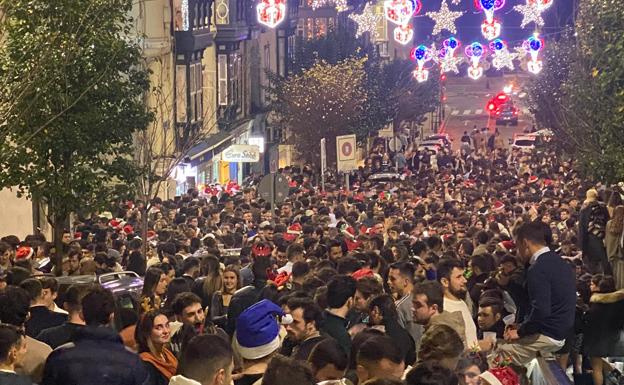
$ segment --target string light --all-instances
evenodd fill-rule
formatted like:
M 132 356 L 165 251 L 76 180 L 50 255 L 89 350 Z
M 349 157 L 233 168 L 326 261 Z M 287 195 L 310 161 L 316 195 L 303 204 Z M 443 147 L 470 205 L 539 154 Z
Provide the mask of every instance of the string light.
M 413 75 L 416 80 L 420 83 L 425 81 L 428 79 L 429 71 L 424 68 L 425 63 L 433 59 L 435 52 L 435 48 L 431 49 L 424 45 L 420 45 L 417 47 L 413 48 L 410 54 L 411 59 L 417 62 L 417 68 L 413 71 Z
M 384 14 L 387 20 L 391 21 L 391 22 L 400 26 L 404 26 L 408 25 L 413 15 L 418 14 L 423 6 L 420 0 L 386 0 L 384 3 Z
M 517 55 L 514 53 L 510 53 L 508 49 L 507 43 L 500 39 L 497 39 L 490 43 L 490 49 L 492 53 L 492 64 L 498 71 L 506 67 L 511 70 L 515 69 L 513 61 Z
M 405 25 L 403 26 L 398 26 L 394 28 L 393 34 L 394 40 L 403 45 L 405 45 L 411 41 L 413 37 L 413 28 L 409 25 Z
M 486 20 L 482 23 L 481 28 L 482 35 L 487 39 L 491 40 L 495 39 L 500 36 L 501 30 L 501 25 L 495 18 L 490 21 Z
M 437 12 L 427 12 L 426 15 L 435 21 L 435 25 L 432 34 L 437 36 L 442 30 L 446 30 L 454 34 L 458 33 L 455 24 L 455 20 L 463 15 L 464 13 L 460 11 L 450 11 L 447 4 L 446 0 L 442 1 L 440 10 Z
M 544 20 L 542 16 L 542 12 L 545 8 L 541 7 L 538 2 L 529 2 L 525 5 L 516 5 L 513 9 L 523 15 L 523 18 L 521 24 L 521 28 L 525 28 L 528 24 L 533 23 L 540 27 L 544 25 Z
M 471 45 L 467 46 L 465 50 L 465 54 L 468 58 L 470 62 L 470 66 L 468 68 L 468 76 L 475 80 L 479 79 L 483 74 L 483 68 L 480 64 L 481 59 L 485 56 L 485 50 L 482 44 L 474 41 Z
M 526 53 L 530 54 L 530 59 L 527 64 L 527 68 L 530 73 L 536 74 L 540 73 L 543 68 L 543 63 L 538 58 L 540 52 L 544 47 L 544 41 L 540 38 L 537 32 L 530 37 L 524 41 L 522 46 Z
M 459 73 L 458 65 L 463 62 L 463 58 L 454 56 L 456 49 L 462 44 L 456 38 L 452 37 L 447 39 L 443 43 L 443 47 L 438 51 L 437 55 L 434 55 L 434 60 L 440 65 L 440 69 L 442 73 L 450 72 Z
M 286 15 L 286 0 L 262 0 L 257 6 L 257 17 L 259 22 L 271 28 L 274 28 L 283 21 Z
M 347 0 L 313 0 L 312 5 L 312 9 L 315 10 L 319 8 L 323 8 L 327 7 L 334 6 L 335 8 L 338 12 L 342 12 L 348 9 L 348 7 Z
M 453 0 L 451 1 L 453 5 L 459 5 L 461 2 L 461 0 Z
M 382 18 L 382 15 L 377 14 L 371 4 L 367 3 L 362 13 L 360 14 L 352 14 L 348 17 L 357 24 L 356 37 L 360 37 L 362 35 L 367 32 L 370 33 L 371 39 L 375 41 L 378 37 L 377 25 Z

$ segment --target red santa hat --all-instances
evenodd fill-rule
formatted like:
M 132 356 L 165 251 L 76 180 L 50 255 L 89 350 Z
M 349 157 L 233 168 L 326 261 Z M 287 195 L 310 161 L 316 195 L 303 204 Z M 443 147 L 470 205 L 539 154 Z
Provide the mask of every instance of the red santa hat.
M 481 378 L 491 385 L 519 385 L 519 378 L 512 368 L 507 366 L 489 369 L 481 374 L 480 375 Z
M 528 178 L 527 182 L 528 184 L 532 184 L 536 183 L 539 179 L 536 175 L 532 175 Z
M 154 240 L 157 236 L 156 232 L 153 230 L 149 230 L 147 233 L 147 240 L 150 241 Z
M 80 232 L 75 232 L 74 235 L 74 239 L 82 239 L 82 233 Z
M 288 227 L 287 232 L 288 234 L 301 235 L 301 234 L 303 230 L 301 224 L 297 223 L 293 223 L 292 225 Z
M 129 235 L 135 232 L 132 226 L 130 225 L 125 225 L 123 228 L 123 232 L 128 235 Z
M 255 244 L 252 248 L 252 255 L 255 257 L 266 257 L 271 255 L 272 249 L 271 247 L 267 245 Z
M 362 268 L 352 273 L 351 275 L 356 281 L 362 278 L 367 277 L 372 277 L 374 276 L 374 272 L 370 269 L 366 268 Z
M 497 246 L 501 249 L 506 252 L 509 252 L 515 248 L 515 242 L 514 242 L 510 240 L 506 240 L 508 241 L 503 241 L 498 243 Z
M 109 221 L 109 226 L 114 229 L 116 230 L 120 228 L 121 226 L 122 221 L 118 219 L 114 218 Z
M 31 259 L 34 253 L 34 249 L 28 246 L 21 246 L 17 248 L 15 258 L 17 260 L 26 260 Z
M 505 208 L 505 204 L 501 201 L 495 201 L 492 207 L 492 211 L 496 212 L 500 212 Z
M 545 179 L 543 183 L 545 187 L 546 186 L 547 188 L 547 186 L 551 186 L 553 184 L 553 180 L 549 179 Z

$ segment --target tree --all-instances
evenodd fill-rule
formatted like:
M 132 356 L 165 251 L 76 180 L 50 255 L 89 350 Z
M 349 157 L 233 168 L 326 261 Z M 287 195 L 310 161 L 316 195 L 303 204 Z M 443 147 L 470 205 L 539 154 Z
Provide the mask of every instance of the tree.
M 18 186 L 18 193 L 45 201 L 48 207 L 47 220 L 53 226 L 57 267 L 62 256 L 60 239 L 70 213 L 85 210 L 95 210 L 105 207 L 120 192 L 129 192 L 127 187 L 138 175 L 133 163 L 133 133 L 146 128 L 152 119 L 143 99 L 149 88 L 148 74 L 143 65 L 139 46 L 131 37 L 132 20 L 129 16 L 132 5 L 131 0 L 60 0 L 54 1 L 0 0 L 0 7 L 6 11 L 6 19 L 3 44 L 0 48 L 0 84 L 7 90 L 19 89 L 23 94 L 15 100 L 4 92 L 0 92 L 0 116 L 5 117 L 0 150 L 0 187 Z M 41 51 L 46 52 L 46 60 L 41 60 Z
M 535 115 L 540 125 L 554 129 L 565 150 L 576 159 L 585 175 L 611 182 L 618 182 L 624 179 L 624 131 L 624 68 L 621 63 L 624 62 L 624 44 L 619 37 L 624 33 L 624 25 L 621 21 L 624 17 L 624 3 L 615 1 L 588 0 L 580 3 L 574 39 L 563 40 L 546 58 L 544 73 L 538 78 L 529 93 L 535 110 L 541 114 Z M 543 78 L 550 89 L 539 91 Z M 552 92 L 553 97 L 548 98 L 546 91 Z M 562 81 L 560 86 L 557 90 L 557 81 Z M 559 69 L 563 62 L 563 70 Z
M 366 75 L 364 68 L 366 58 L 351 58 L 333 65 L 322 61 L 299 74 L 283 79 L 273 77 L 271 90 L 273 98 L 272 110 L 278 114 L 280 124 L 290 129 L 293 144 L 303 160 L 312 164 L 320 165 L 320 155 L 317 149 L 321 138 L 325 137 L 327 141 L 328 164 L 336 161 L 335 142 L 336 136 L 352 133 L 359 122 L 366 106 L 367 92 L 364 86 Z

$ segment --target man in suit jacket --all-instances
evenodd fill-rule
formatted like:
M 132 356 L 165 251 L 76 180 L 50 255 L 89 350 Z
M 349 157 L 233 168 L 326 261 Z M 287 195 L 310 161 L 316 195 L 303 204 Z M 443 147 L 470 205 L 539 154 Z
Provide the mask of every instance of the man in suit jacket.
M 575 278 L 573 269 L 547 246 L 545 225 L 539 221 L 522 224 L 516 231 L 516 243 L 519 257 L 523 263 L 528 264 L 526 284 L 530 302 L 530 309 L 527 318 L 520 325 L 510 325 L 505 332 L 506 343 L 498 346 L 498 351 L 510 356 L 515 363 L 522 365 L 529 363 L 537 354 L 546 355 L 560 349 L 563 345 L 573 326 L 574 322 L 576 299 Z

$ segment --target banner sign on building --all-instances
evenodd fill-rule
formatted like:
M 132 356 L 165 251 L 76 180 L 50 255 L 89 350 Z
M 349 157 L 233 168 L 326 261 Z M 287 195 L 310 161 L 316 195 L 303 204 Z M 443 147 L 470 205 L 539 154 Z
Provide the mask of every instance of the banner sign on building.
M 338 172 L 348 172 L 357 168 L 356 145 L 356 135 L 353 134 L 351 135 L 336 136 L 337 156 L 337 168 Z
M 252 145 L 236 144 L 230 146 L 222 152 L 222 160 L 228 162 L 249 162 L 251 163 L 259 161 L 260 155 L 259 147 L 256 145 Z

